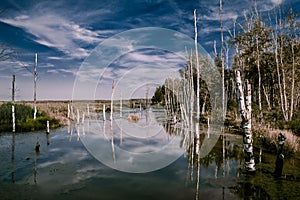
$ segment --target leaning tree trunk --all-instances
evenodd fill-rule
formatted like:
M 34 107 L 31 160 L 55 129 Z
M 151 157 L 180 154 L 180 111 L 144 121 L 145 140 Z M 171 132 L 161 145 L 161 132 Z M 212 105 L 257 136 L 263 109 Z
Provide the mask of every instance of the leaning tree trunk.
M 241 71 L 236 71 L 236 79 L 237 91 L 238 101 L 240 113 L 242 119 L 243 137 L 244 148 L 245 158 L 246 170 L 249 172 L 255 172 L 255 163 L 253 153 L 253 145 L 252 147 L 253 141 L 252 137 L 251 124 L 251 86 L 246 79 L 246 89 L 247 93 L 246 94 L 246 99 L 244 96 L 244 92 L 241 79 L 240 72 Z

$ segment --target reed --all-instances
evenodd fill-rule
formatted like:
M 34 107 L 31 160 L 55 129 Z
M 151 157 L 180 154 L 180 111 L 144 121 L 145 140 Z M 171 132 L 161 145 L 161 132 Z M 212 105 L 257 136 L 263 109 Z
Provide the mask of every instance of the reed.
M 280 133 L 284 134 L 286 138 L 285 143 L 285 147 L 286 153 L 295 153 L 300 151 L 300 138 L 291 131 L 287 130 L 285 130 L 275 129 L 267 126 L 263 126 L 258 124 L 254 124 L 253 129 L 253 131 L 255 135 L 256 140 L 258 140 L 257 143 L 263 145 L 263 147 L 271 151 L 275 151 L 278 147 L 277 141 L 278 139 L 277 138 Z

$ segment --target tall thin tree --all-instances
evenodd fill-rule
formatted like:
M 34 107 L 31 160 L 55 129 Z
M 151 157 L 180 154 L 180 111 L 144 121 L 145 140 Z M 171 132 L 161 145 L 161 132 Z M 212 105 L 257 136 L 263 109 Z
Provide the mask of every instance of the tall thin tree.
M 197 40 L 198 36 L 197 31 L 197 23 L 196 8 L 194 11 L 194 30 L 195 38 L 194 40 L 195 44 L 195 48 L 196 64 L 197 82 L 196 95 L 197 101 L 196 99 L 197 104 L 196 119 L 196 139 L 198 139 L 200 138 L 199 129 L 200 109 L 200 68 L 199 61 L 198 48 L 198 44 Z M 193 74 L 191 74 L 191 78 L 193 79 Z
M 15 133 L 15 75 L 13 75 L 12 84 L 12 132 Z
M 34 121 L 36 118 L 37 112 L 36 97 L 36 92 L 37 84 L 36 86 L 37 82 L 37 52 L 35 55 L 34 74 L 33 72 L 34 78 Z
M 223 13 L 222 0 L 220 0 L 220 14 L 219 12 L 220 18 L 220 26 L 221 42 L 221 59 L 222 81 L 222 109 L 223 121 L 225 118 L 225 81 L 224 64 L 224 43 L 223 26 L 223 21 L 222 16 L 223 18 Z

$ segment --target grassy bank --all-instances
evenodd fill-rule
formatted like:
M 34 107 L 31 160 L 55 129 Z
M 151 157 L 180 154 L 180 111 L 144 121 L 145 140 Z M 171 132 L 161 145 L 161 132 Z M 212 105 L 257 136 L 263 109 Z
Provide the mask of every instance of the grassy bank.
M 300 120 L 296 119 L 289 122 L 286 122 L 282 120 L 278 120 L 274 121 L 273 118 L 267 118 L 264 123 L 259 123 L 253 117 L 252 122 L 252 131 L 254 139 L 254 148 L 261 148 L 267 151 L 272 153 L 276 153 L 278 148 L 278 143 L 277 138 L 280 133 L 284 134 L 286 138 L 285 144 L 284 146 L 284 150 L 287 156 L 295 153 L 300 151 L 300 140 L 298 131 L 300 126 Z M 227 114 L 226 119 L 224 123 L 225 127 L 230 133 L 242 135 L 243 134 L 241 124 L 241 120 L 239 117 L 238 113 L 230 110 Z
M 16 128 L 16 132 L 25 132 L 41 130 L 46 130 L 46 125 L 48 120 L 50 123 L 50 128 L 56 128 L 60 126 L 61 126 L 61 124 L 59 120 L 53 117 L 51 117 L 44 111 L 38 112 L 37 115 L 36 120 L 33 119 L 33 115 L 34 111 L 32 107 L 24 104 L 15 104 L 15 110 Z M 0 133 L 5 132 L 11 132 L 12 130 L 12 104 L 10 103 L 5 103 L 0 106 Z

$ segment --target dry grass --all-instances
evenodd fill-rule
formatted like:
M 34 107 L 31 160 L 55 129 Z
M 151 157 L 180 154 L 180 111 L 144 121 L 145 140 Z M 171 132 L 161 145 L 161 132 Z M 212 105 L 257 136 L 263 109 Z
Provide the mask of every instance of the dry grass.
M 67 125 L 70 119 L 73 120 L 77 120 L 77 108 L 80 114 L 80 119 L 81 119 L 84 113 L 86 118 L 88 113 L 87 109 L 87 105 L 89 105 L 90 116 L 89 117 L 91 118 L 95 118 L 99 117 L 99 112 L 101 116 L 102 114 L 103 104 L 107 105 L 106 106 L 106 109 L 110 109 L 110 101 L 108 100 L 103 100 L 98 101 L 74 101 L 76 102 L 68 101 L 37 101 L 37 108 L 39 112 L 45 112 L 50 118 L 54 118 L 60 121 L 60 124 L 65 125 Z M 16 104 L 22 104 L 27 105 L 31 107 L 33 107 L 33 102 L 31 101 L 17 101 Z M 139 116 L 132 116 L 131 115 L 130 120 L 135 122 L 139 120 Z M 67 116 L 68 114 L 68 103 L 70 106 L 70 118 L 69 120 Z M 128 106 L 130 102 L 128 101 L 124 101 L 123 106 L 124 107 Z M 116 105 L 119 102 L 115 102 L 115 112 L 118 110 L 118 105 Z M 4 102 L 0 102 L 0 106 L 2 103 L 6 103 Z M 71 108 L 71 106 L 73 109 L 73 114 Z
M 285 143 L 285 146 L 293 152 L 299 152 L 300 150 L 300 138 L 292 132 L 287 130 L 282 130 L 276 129 L 269 127 L 260 125 L 255 123 L 254 125 L 253 123 L 253 130 L 257 135 L 259 137 L 263 137 L 269 139 L 271 143 L 278 145 L 277 144 L 278 136 L 281 132 L 286 138 Z
M 139 117 L 138 116 L 134 114 L 130 114 L 128 117 L 128 120 L 131 121 L 137 122 L 139 119 Z
M 62 125 L 66 125 L 68 120 L 67 118 L 67 114 L 68 102 L 58 101 L 40 101 L 42 102 L 37 102 L 37 108 L 41 113 L 41 111 L 47 113 L 47 114 L 50 118 L 54 118 L 58 120 L 59 120 Z M 28 105 L 33 106 L 33 103 L 31 102 L 28 102 L 24 104 Z

